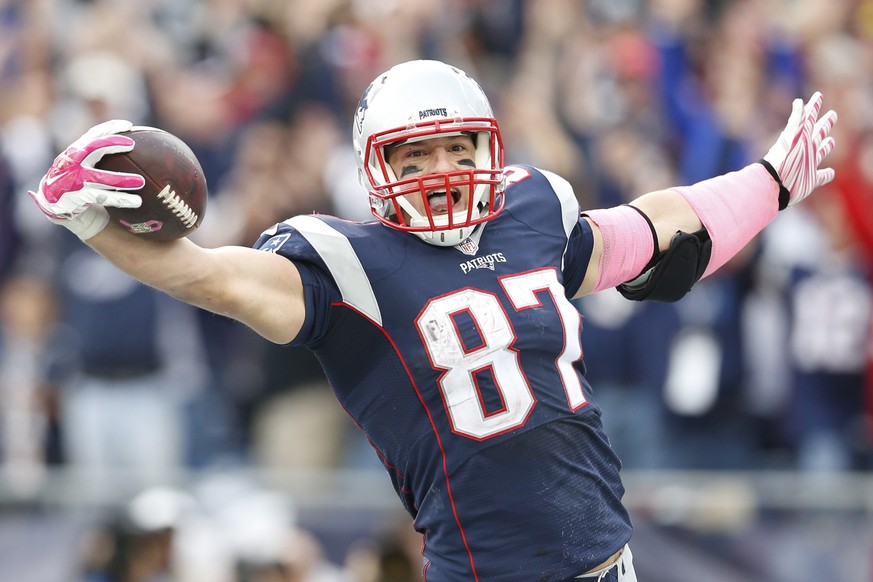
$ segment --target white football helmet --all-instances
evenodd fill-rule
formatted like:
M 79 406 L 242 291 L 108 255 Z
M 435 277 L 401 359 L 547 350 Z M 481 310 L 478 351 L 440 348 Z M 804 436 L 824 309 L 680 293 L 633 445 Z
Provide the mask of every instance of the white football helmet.
M 397 65 L 377 77 L 362 95 L 354 118 L 353 139 L 358 165 L 359 181 L 369 192 L 371 210 L 375 217 L 389 227 L 413 233 L 426 242 L 440 246 L 454 246 L 463 241 L 477 225 L 495 217 L 502 209 L 504 149 L 498 125 L 489 102 L 480 86 L 462 70 L 438 61 L 418 60 Z M 444 173 L 398 179 L 386 159 L 386 146 L 462 134 L 471 134 L 475 148 L 475 167 Z M 471 196 L 464 210 L 453 211 L 452 195 L 447 195 L 448 213 L 433 215 L 427 202 L 428 193 L 446 192 L 462 186 Z M 416 210 L 406 197 L 421 196 L 425 214 Z

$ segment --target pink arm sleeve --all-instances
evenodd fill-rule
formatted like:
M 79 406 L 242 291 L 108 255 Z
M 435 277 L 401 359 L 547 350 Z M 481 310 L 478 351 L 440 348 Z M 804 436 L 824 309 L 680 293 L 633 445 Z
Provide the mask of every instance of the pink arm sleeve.
M 613 208 L 588 211 L 582 213 L 599 227 L 603 241 L 603 250 L 600 261 L 599 276 L 592 293 L 617 286 L 639 276 L 648 263 L 652 260 L 655 252 L 654 230 L 642 213 L 631 206 L 619 206 Z
M 774 219 L 778 211 L 779 186 L 762 164 L 754 163 L 740 170 L 697 183 L 690 186 L 673 188 L 685 198 L 695 211 L 712 239 L 711 258 L 703 277 L 710 275 L 746 246 L 758 233 Z
M 707 276 L 719 268 L 746 246 L 756 235 L 774 219 L 778 211 L 779 185 L 761 164 L 755 163 L 740 170 L 684 187 L 674 187 L 690 204 L 706 229 L 712 241 L 711 259 L 703 276 Z M 628 205 L 582 213 L 599 227 L 603 241 L 603 251 L 600 261 L 599 276 L 592 293 L 620 285 L 637 277 L 652 259 L 655 248 L 653 229 L 641 212 Z

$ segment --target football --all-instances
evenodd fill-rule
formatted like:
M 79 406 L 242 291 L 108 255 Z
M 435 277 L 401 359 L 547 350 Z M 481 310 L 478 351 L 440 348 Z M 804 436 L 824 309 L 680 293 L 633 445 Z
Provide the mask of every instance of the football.
M 207 185 L 200 163 L 191 149 L 185 142 L 173 134 L 160 129 L 148 127 L 135 127 L 124 133 L 135 141 L 133 151 L 106 155 L 97 163 L 97 168 L 111 171 L 141 174 L 145 180 L 143 188 L 131 192 L 140 196 L 143 202 L 139 208 L 126 208 L 106 207 L 111 219 L 136 236 L 155 241 L 166 241 L 175 240 L 189 235 L 202 223 L 207 203 Z

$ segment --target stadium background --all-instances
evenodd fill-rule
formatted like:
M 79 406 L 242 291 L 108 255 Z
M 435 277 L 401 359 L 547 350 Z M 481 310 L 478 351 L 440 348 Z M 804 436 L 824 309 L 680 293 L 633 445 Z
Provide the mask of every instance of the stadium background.
M 791 99 L 820 90 L 840 116 L 831 164 L 839 179 L 775 223 L 739 257 L 677 305 L 632 305 L 609 291 L 579 302 L 585 321 L 586 362 L 611 437 L 623 460 L 628 502 L 637 526 L 633 547 L 640 581 L 873 582 L 873 457 L 868 380 L 871 304 L 869 261 L 873 247 L 873 2 L 866 0 L 150 0 L 0 0 L 0 579 L 29 582 L 98 581 L 104 569 L 129 568 L 131 581 L 414 580 L 420 546 L 365 440 L 337 407 L 314 360 L 305 352 L 272 347 L 238 326 L 155 295 L 90 256 L 68 233 L 49 224 L 25 198 L 60 149 L 98 121 L 118 116 L 173 131 L 195 148 L 212 189 L 206 221 L 195 237 L 203 244 L 251 244 L 264 227 L 298 213 L 325 211 L 353 219 L 368 216 L 349 140 L 352 111 L 367 82 L 393 63 L 414 58 L 439 58 L 459 65 L 484 83 L 503 129 L 509 162 L 526 162 L 555 171 L 572 181 L 583 207 L 609 206 L 661 187 L 692 182 L 741 167 L 763 154 L 785 122 Z M 286 578 L 272 577 L 280 564 L 292 569 Z

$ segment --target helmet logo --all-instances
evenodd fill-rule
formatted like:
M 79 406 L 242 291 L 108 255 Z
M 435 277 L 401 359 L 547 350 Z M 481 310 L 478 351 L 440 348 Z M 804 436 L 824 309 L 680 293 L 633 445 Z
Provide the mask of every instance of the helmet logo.
M 432 108 L 428 109 L 420 110 L 418 115 L 420 121 L 428 117 L 439 116 L 444 117 L 448 117 L 447 108 L 444 107 L 440 108 Z
M 369 106 L 368 101 L 368 97 L 373 86 L 372 82 L 362 94 L 359 100 L 355 116 L 355 122 L 358 133 L 362 133 L 365 114 Z

